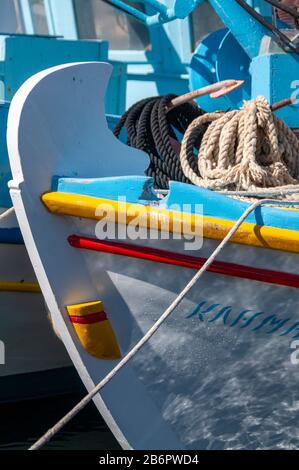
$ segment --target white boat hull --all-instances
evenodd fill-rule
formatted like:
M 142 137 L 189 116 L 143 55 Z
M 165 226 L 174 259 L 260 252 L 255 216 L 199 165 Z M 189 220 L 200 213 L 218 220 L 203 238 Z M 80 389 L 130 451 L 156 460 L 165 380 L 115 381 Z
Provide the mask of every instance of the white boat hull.
M 278 448 L 290 448 L 299 444 L 299 439 L 290 438 L 299 414 L 297 391 L 299 376 L 299 366 L 291 362 L 294 351 L 291 346 L 299 332 L 299 300 L 297 288 L 277 285 L 207 272 L 163 326 L 118 377 L 100 393 L 107 407 L 117 418 L 117 423 L 132 446 L 139 448 L 209 449 L 272 448 L 274 441 Z M 83 251 L 82 258 L 104 305 L 120 344 L 123 357 L 132 348 L 159 318 L 192 277 L 193 270 L 109 254 Z M 217 260 L 263 269 L 269 268 L 282 272 L 297 273 L 298 255 L 270 251 L 243 246 L 229 245 Z M 128 243 L 186 254 L 181 241 L 125 241 Z M 99 365 L 98 360 L 82 355 L 95 385 L 101 380 L 112 366 Z M 74 219 L 68 230 L 85 235 L 94 236 L 95 225 Z M 203 247 L 195 256 L 207 258 L 219 242 L 205 239 Z M 115 409 L 115 395 L 120 388 L 124 398 L 119 405 L 130 412 L 130 417 Z M 148 432 L 141 436 L 135 431 L 142 429 L 141 419 L 147 424 Z M 291 423 L 289 428 L 284 428 L 287 422 Z

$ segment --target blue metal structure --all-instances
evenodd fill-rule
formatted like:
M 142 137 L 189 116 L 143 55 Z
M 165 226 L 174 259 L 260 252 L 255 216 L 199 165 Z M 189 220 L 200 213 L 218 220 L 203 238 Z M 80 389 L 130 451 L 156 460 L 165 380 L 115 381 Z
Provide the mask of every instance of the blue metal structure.
M 134 102 L 146 96 L 174 92 L 178 94 L 221 80 L 228 78 L 245 79 L 245 87 L 216 101 L 206 97 L 200 99 L 201 106 L 209 111 L 218 108 L 226 109 L 242 105 L 243 100 L 263 94 L 272 102 L 287 97 L 293 90 L 298 74 L 298 60 L 296 54 L 284 52 L 273 40 L 272 36 L 266 28 L 253 19 L 236 1 L 226 0 L 140 0 L 132 4 L 121 0 L 109 0 L 109 5 L 114 5 L 115 9 L 107 5 L 104 0 L 84 0 L 84 13 L 90 9 L 90 18 L 101 25 L 100 31 L 106 20 L 103 15 L 108 7 L 117 17 L 117 22 L 122 22 L 124 17 L 123 12 L 145 24 L 149 45 L 142 50 L 132 48 L 118 49 L 113 46 L 113 38 L 118 32 L 113 30 L 109 38 L 112 44 L 109 49 L 109 60 L 113 63 L 115 70 L 107 100 L 107 113 L 120 114 Z M 31 64 L 35 54 L 39 55 L 39 47 L 50 52 L 40 65 L 44 68 L 55 63 L 74 60 L 76 56 L 98 61 L 99 56 L 94 52 L 97 46 L 91 42 L 72 42 L 82 37 L 80 30 L 81 19 L 76 6 L 82 0 L 19 0 L 25 34 L 41 33 L 34 15 L 33 4 L 38 3 L 44 14 L 45 32 L 50 35 L 62 35 L 64 39 L 2 37 L 2 50 L 12 50 L 12 57 L 18 53 L 17 49 L 24 47 L 23 70 L 18 77 L 18 70 L 12 64 L 0 62 L 0 78 L 6 76 L 2 98 L 9 100 L 22 81 L 22 74 L 28 76 L 36 71 L 36 67 Z M 263 0 L 246 0 L 248 4 L 265 17 L 271 17 L 272 7 Z M 297 107 L 280 110 L 280 115 L 293 127 L 297 127 Z M 194 28 L 194 21 L 201 23 L 202 34 L 210 33 L 205 37 L 199 37 L 200 42 L 196 48 Z M 206 29 L 204 23 L 211 14 L 215 15 L 213 30 Z M 225 28 L 220 29 L 220 23 L 216 24 L 216 13 L 221 20 Z M 108 58 L 103 51 L 106 46 L 102 46 L 101 60 Z M 102 5 L 97 16 L 94 9 Z M 99 33 L 94 33 L 90 38 L 98 38 Z M 287 69 L 288 75 L 278 72 Z M 202 11 L 209 5 L 204 17 Z M 125 26 L 130 30 L 130 22 Z
M 241 106 L 243 100 L 253 98 L 263 93 L 271 103 L 287 97 L 292 91 L 298 75 L 298 63 L 297 54 L 285 51 L 275 42 L 275 38 L 267 28 L 254 19 L 237 1 L 225 0 L 146 0 L 135 2 L 134 6 L 121 0 L 109 0 L 109 4 L 115 5 L 117 11 L 125 12 L 131 17 L 136 18 L 147 26 L 151 47 L 144 50 L 118 50 L 110 47 L 109 56 L 111 61 L 117 60 L 125 64 L 127 68 L 126 79 L 126 108 L 139 99 L 149 95 L 164 94 L 171 90 L 177 93 L 187 92 L 188 86 L 193 89 L 227 78 L 240 78 L 246 81 L 245 87 L 217 101 L 213 101 L 207 97 L 200 99 L 199 103 L 207 110 L 213 110 L 220 107 L 224 109 Z M 207 20 L 207 16 L 201 17 L 203 5 L 210 5 L 209 14 L 216 13 L 226 28 L 221 31 L 206 31 L 209 35 L 201 39 L 195 51 L 193 25 L 195 12 L 199 12 L 196 17 L 198 22 Z M 272 8 L 265 0 L 247 0 L 247 4 L 271 22 Z M 296 106 L 279 111 L 279 115 L 292 127 L 298 127 Z M 287 77 L 281 72 L 286 69 L 290 72 Z M 85 3 L 87 9 L 92 0 Z M 97 22 L 102 19 L 97 16 Z
M 252 19 L 248 13 L 236 1 L 226 0 L 140 0 L 132 4 L 122 0 L 109 0 L 109 4 L 115 6 L 115 14 L 121 15 L 119 10 L 139 20 L 147 27 L 150 47 L 143 50 L 125 49 L 120 50 L 110 47 L 109 58 L 117 66 L 120 78 L 117 83 L 116 94 L 110 95 L 114 100 L 113 109 L 107 110 L 119 114 L 134 102 L 146 95 L 167 93 L 170 89 L 177 93 L 187 92 L 189 75 L 192 89 L 219 79 L 232 78 L 244 78 L 247 84 L 245 88 L 217 102 L 217 107 L 228 108 L 241 105 L 243 99 L 262 93 L 271 101 L 285 97 L 297 75 L 297 59 L 291 54 L 286 54 L 275 46 L 267 29 Z M 35 23 L 32 4 L 37 3 L 43 6 L 48 35 L 62 35 L 66 39 L 78 39 L 80 35 L 80 17 L 77 13 L 76 4 L 81 0 L 19 0 L 23 18 L 25 33 L 39 33 Z M 194 48 L 194 33 L 190 14 L 200 10 L 203 4 L 209 4 L 221 19 L 228 31 L 220 33 L 212 32 L 212 36 L 201 41 L 192 59 Z M 248 4 L 265 17 L 271 18 L 272 8 L 265 0 L 246 0 Z M 277 80 L 273 80 L 273 69 L 277 70 L 278 61 L 291 72 L 291 80 Z M 287 109 L 279 113 L 292 126 L 296 125 L 295 108 L 291 114 Z M 105 0 L 84 0 L 84 11 L 93 8 L 97 4 L 105 4 Z M 215 103 L 206 98 L 200 102 L 206 109 L 215 109 Z M 201 18 L 201 11 L 197 21 L 206 21 L 206 17 Z M 96 17 L 96 21 L 106 21 L 100 17 Z M 260 81 L 261 76 L 269 77 Z
M 138 3 L 143 3 L 147 6 L 152 8 L 153 12 L 152 14 L 139 12 L 141 11 L 136 8 L 128 4 L 121 0 L 109 0 L 110 3 L 115 5 L 115 6 L 132 15 L 146 24 L 146 25 L 151 26 L 162 24 L 178 19 L 183 19 L 193 12 L 196 7 L 203 3 L 204 0 L 173 0 L 169 5 L 168 1 L 166 4 L 158 0 L 142 0 Z M 260 0 L 249 0 L 248 4 L 258 10 L 262 15 L 269 15 L 271 8 L 269 4 L 262 3 Z M 234 2 L 231 2 L 233 10 L 235 7 Z
M 3 52 L 3 60 L 0 60 L 0 77 L 5 85 L 0 99 L 10 102 L 15 93 L 25 80 L 37 72 L 50 67 L 67 62 L 86 61 L 108 61 L 108 45 L 107 41 L 86 41 L 66 40 L 47 37 L 39 37 L 27 35 L 0 36 L 0 48 Z
M 187 92 L 189 88 L 188 71 L 193 51 L 193 36 L 191 24 L 188 17 L 183 20 L 168 22 L 157 27 L 152 25 L 144 27 L 141 22 L 139 25 L 143 33 L 147 35 L 148 43 L 138 48 L 134 43 L 125 48 L 121 46 L 122 37 L 136 32 L 136 23 L 131 22 L 131 16 L 126 16 L 116 8 L 106 5 L 105 1 L 99 0 L 81 1 L 75 0 L 74 5 L 77 16 L 78 37 L 82 38 L 89 37 L 99 38 L 97 31 L 93 31 L 93 36 L 88 36 L 89 30 L 81 32 L 81 24 L 84 20 L 81 18 L 82 10 L 85 15 L 89 12 L 90 29 L 102 30 L 106 32 L 105 38 L 109 40 L 109 58 L 111 63 L 120 63 L 125 64 L 127 71 L 125 77 L 125 94 L 126 100 L 125 105 L 126 109 L 135 102 L 145 96 L 166 94 L 170 91 L 179 94 Z M 151 16 L 153 11 L 148 3 L 137 2 Z M 173 0 L 165 0 L 164 4 L 169 9 L 173 4 Z M 105 28 L 105 21 L 111 21 L 111 32 Z M 119 107 L 118 115 L 124 112 L 124 108 Z M 77 7 L 78 3 L 82 3 L 82 8 L 78 11 Z M 116 41 L 117 34 L 121 35 L 120 40 Z
M 253 19 L 235 0 L 142 0 L 131 5 L 121 0 L 108 0 L 116 7 L 115 11 L 110 6 L 111 14 L 119 15 L 119 9 L 145 23 L 150 47 L 143 50 L 126 49 L 118 50 L 111 46 L 108 52 L 108 42 L 104 39 L 77 41 L 80 37 L 80 18 L 76 6 L 80 0 L 19 0 L 19 23 L 23 25 L 22 35 L 0 35 L 0 99 L 9 102 L 17 89 L 29 76 L 40 70 L 60 63 L 85 60 L 109 60 L 115 66 L 107 96 L 106 112 L 113 114 L 120 114 L 133 103 L 147 96 L 173 92 L 179 94 L 228 78 L 245 79 L 245 86 L 228 95 L 214 101 L 208 96 L 201 98 L 198 103 L 206 110 L 225 109 L 240 106 L 243 100 L 263 94 L 271 103 L 287 97 L 294 91 L 299 76 L 298 55 L 293 52 L 285 52 L 274 41 L 272 36 L 265 27 Z M 291 127 L 299 127 L 296 105 L 278 111 L 280 115 Z M 263 0 L 247 0 L 248 4 L 265 17 L 271 17 L 272 7 Z M 222 21 L 223 27 L 213 19 L 216 31 L 206 30 L 203 23 L 215 12 Z M 195 48 L 194 21 L 201 23 L 203 34 L 208 33 Z M 104 4 L 101 0 L 84 0 L 84 12 L 93 5 Z M 44 22 L 41 28 L 41 18 L 37 21 L 34 7 L 37 3 Z M 2 121 L 6 113 L 5 106 L 1 111 Z M 203 17 L 203 8 L 210 8 Z M 0 193 L 0 202 L 7 203 Z M 95 15 L 95 21 L 102 21 L 100 17 Z M 90 18 L 96 12 L 90 9 Z M 41 37 L 41 33 L 49 35 Z
M 28 35 L 0 35 L 0 51 L 2 51 L 0 58 L 0 83 L 2 82 L 0 89 L 0 102 L 3 101 L 0 107 L 0 207 L 10 207 L 11 203 L 7 185 L 7 183 L 11 177 L 6 146 L 6 123 L 9 104 L 15 93 L 25 80 L 34 74 L 46 68 L 68 62 L 91 61 L 108 61 L 108 45 L 107 41 L 86 41 L 68 40 L 52 37 L 43 37 Z M 110 86 L 111 93 L 108 93 L 107 98 L 109 105 L 109 109 L 112 113 L 118 111 L 119 101 L 123 100 L 119 93 L 115 93 L 114 89 L 122 89 L 123 66 L 115 67 L 114 74 Z
M 141 21 L 148 26 L 154 26 L 167 23 L 177 19 L 183 19 L 187 17 L 200 2 L 197 0 L 184 0 L 183 2 L 180 0 L 174 0 L 171 6 L 169 6 L 158 0 L 143 0 L 143 3 L 152 10 L 152 13 L 143 12 L 133 6 L 130 5 L 121 0 L 110 0 L 110 3 L 115 5 L 118 8 L 130 15 Z
M 222 79 L 230 77 L 231 72 L 235 71 L 234 78 L 243 78 L 251 83 L 251 90 L 245 88 L 244 95 L 238 98 L 254 98 L 259 95 L 263 95 L 272 103 L 290 96 L 292 92 L 299 73 L 299 57 L 297 52 L 285 52 L 266 27 L 254 20 L 250 14 L 236 2 L 228 0 L 208 0 L 211 5 L 227 27 L 229 31 L 217 48 L 214 43 L 215 60 L 212 66 L 216 65 L 218 72 L 217 78 Z M 285 120 L 290 127 L 299 127 L 298 109 L 296 105 L 278 111 L 281 118 Z M 190 80 L 194 88 L 201 84 L 201 78 L 199 74 Z M 270 7 L 264 1 L 254 2 L 265 7 Z M 269 9 L 262 10 L 264 15 L 269 14 Z M 241 105 L 240 101 L 232 104 Z M 237 40 L 237 48 L 233 46 Z
M 190 80 L 191 89 L 199 88 L 215 81 L 233 77 L 237 79 L 245 79 L 246 83 L 244 88 L 221 100 L 221 107 L 225 109 L 234 106 L 240 106 L 243 99 L 253 98 L 260 94 L 264 94 L 270 103 L 280 100 L 288 96 L 293 89 L 299 73 L 298 54 L 291 50 L 287 52 L 276 42 L 273 34 L 261 23 L 252 18 L 249 12 L 237 1 L 225 0 L 209 0 L 209 3 L 225 25 L 226 29 L 212 34 L 201 43 L 196 50 L 191 63 Z M 110 0 L 117 6 L 138 17 L 148 25 L 156 25 L 160 23 L 166 23 L 174 19 L 185 18 L 197 7 L 203 4 L 206 0 L 174 0 L 170 3 L 166 1 L 168 8 L 163 2 L 144 0 L 144 4 L 154 7 L 155 15 L 149 15 L 143 14 L 142 18 L 133 7 L 125 6 L 121 0 Z M 296 105 L 292 107 L 279 111 L 279 115 L 292 127 L 299 127 Z M 272 7 L 263 0 L 252 0 L 247 3 L 265 17 L 271 17 Z M 208 110 L 215 109 L 216 105 L 207 97 L 200 100 L 200 104 Z M 283 73 L 288 69 L 288 74 Z M 286 29 L 286 25 L 281 25 Z

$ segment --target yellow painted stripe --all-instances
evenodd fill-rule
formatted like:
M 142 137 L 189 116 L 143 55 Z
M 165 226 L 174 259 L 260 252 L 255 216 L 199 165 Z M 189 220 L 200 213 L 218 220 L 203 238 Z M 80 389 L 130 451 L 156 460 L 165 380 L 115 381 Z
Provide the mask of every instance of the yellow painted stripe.
M 81 195 L 55 192 L 43 194 L 42 201 L 51 213 L 99 220 L 104 217 L 102 212 L 98 213 L 97 210 L 101 205 L 101 210 L 104 208 L 106 212 L 105 216 L 107 220 L 114 222 L 129 224 L 138 214 L 138 221 L 141 227 L 149 228 L 155 226 L 159 231 L 168 226 L 170 232 L 179 233 L 186 235 L 194 235 L 196 229 L 202 225 L 204 237 L 217 240 L 222 240 L 233 226 L 236 222 L 227 220 L 190 214 L 183 214 L 179 212 L 171 211 L 164 209 L 127 203 Z M 245 221 L 230 241 L 235 243 L 259 247 L 263 247 L 290 252 L 299 253 L 299 232 L 293 230 L 283 229 L 267 226 L 260 226 L 246 222 Z M 190 224 L 191 229 L 187 230 L 182 223 L 185 217 Z
M 68 314 L 71 316 L 85 316 L 93 314 L 102 312 L 104 310 L 103 303 L 100 301 L 92 301 L 94 302 L 90 302 L 84 303 L 68 306 L 67 307 Z
M 38 284 L 36 283 L 20 282 L 0 281 L 0 292 L 14 292 L 35 293 L 41 293 L 41 290 Z
M 299 209 L 296 207 L 292 207 L 276 206 L 271 206 L 272 208 L 285 211 L 298 212 L 299 212 Z
M 106 320 L 93 323 L 82 323 L 72 322 L 73 326 L 84 349 L 91 355 L 99 359 L 116 360 L 120 358 L 121 354 L 117 339 L 111 324 L 107 318 Z M 94 301 L 66 306 L 66 310 L 70 316 L 86 316 L 103 311 L 104 307 L 102 301 Z

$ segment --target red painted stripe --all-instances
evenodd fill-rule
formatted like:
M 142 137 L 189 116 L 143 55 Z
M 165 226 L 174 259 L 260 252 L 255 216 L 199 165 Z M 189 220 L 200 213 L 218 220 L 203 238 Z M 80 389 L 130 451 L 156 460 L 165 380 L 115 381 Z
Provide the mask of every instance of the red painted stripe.
M 105 312 L 97 312 L 99 313 L 92 314 L 85 316 L 69 316 L 70 319 L 72 323 L 81 324 L 92 324 L 105 321 L 106 319 L 107 321 L 107 316 Z
M 141 247 L 119 242 L 102 241 L 92 238 L 72 235 L 68 237 L 69 244 L 73 247 L 135 258 L 161 263 L 179 266 L 197 270 L 201 268 L 206 261 L 206 258 L 198 258 L 193 256 L 147 247 Z M 214 273 L 275 284 L 299 288 L 299 275 L 246 266 L 238 264 L 220 261 L 215 261 L 208 270 Z

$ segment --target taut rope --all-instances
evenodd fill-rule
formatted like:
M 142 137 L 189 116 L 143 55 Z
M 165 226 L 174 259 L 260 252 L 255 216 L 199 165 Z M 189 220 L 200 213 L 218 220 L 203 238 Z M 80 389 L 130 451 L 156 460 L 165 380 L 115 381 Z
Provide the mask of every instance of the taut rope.
M 7 218 L 10 214 L 14 213 L 14 207 L 11 207 L 1 214 L 0 215 L 0 220 L 3 220 Z
M 243 192 L 248 191 L 258 194 L 269 193 L 269 188 L 275 188 L 281 192 L 288 192 L 293 189 L 299 190 L 299 142 L 296 136 L 286 124 L 273 113 L 266 99 L 261 96 L 254 100 L 246 102 L 241 110 L 235 110 L 226 113 L 222 112 L 208 113 L 194 120 L 186 131 L 182 144 L 180 158 L 182 169 L 186 178 L 196 185 L 214 190 Z M 202 140 L 198 156 L 194 155 L 194 150 L 197 146 L 198 138 L 202 133 L 203 126 L 210 124 Z M 194 170 L 194 158 L 197 158 L 197 166 Z

